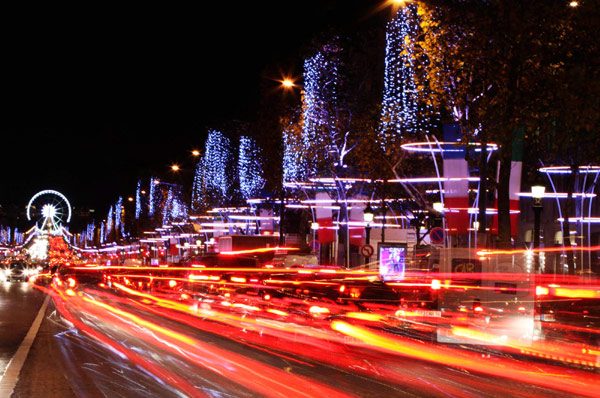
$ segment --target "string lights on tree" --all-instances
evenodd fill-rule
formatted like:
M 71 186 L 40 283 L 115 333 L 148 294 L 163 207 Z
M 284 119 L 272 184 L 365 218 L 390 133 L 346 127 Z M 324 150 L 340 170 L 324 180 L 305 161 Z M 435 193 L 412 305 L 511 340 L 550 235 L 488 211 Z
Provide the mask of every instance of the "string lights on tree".
M 115 205 L 115 234 L 117 237 L 120 233 L 121 238 L 122 237 L 124 236 L 124 230 L 122 222 L 123 199 L 120 195 Z
M 135 201 L 136 205 L 135 210 L 135 219 L 139 221 L 141 213 L 142 208 L 141 191 L 141 180 L 138 180 L 136 190 L 136 194 Z
M 23 244 L 24 238 L 24 234 L 23 232 L 19 232 L 17 228 L 15 228 L 13 240 L 14 242 L 14 244 L 19 245 Z
M 214 204 L 223 203 L 228 197 L 233 184 L 233 177 L 235 168 L 232 160 L 233 158 L 230 146 L 230 140 L 217 130 L 210 130 L 205 143 L 205 148 L 204 155 L 198 166 L 196 172 L 193 197 L 196 204 L 203 202 L 214 202 Z
M 206 185 L 204 182 L 204 157 L 201 157 L 198 162 L 196 168 L 193 181 L 192 190 L 191 209 L 194 211 L 198 211 L 205 204 L 206 194 Z
M 163 200 L 162 196 L 161 187 L 160 188 L 161 181 L 159 178 L 151 177 L 150 182 L 149 194 L 148 203 L 148 215 L 153 216 L 159 214 L 161 206 L 161 201 Z
M 265 179 L 262 177 L 263 173 L 261 161 L 260 150 L 254 139 L 246 136 L 241 136 L 239 143 L 238 170 L 238 175 L 241 195 L 246 199 L 249 199 L 255 197 L 259 194 L 265 183 Z
M 106 223 L 102 222 L 100 228 L 100 244 L 103 244 L 106 240 L 106 233 L 105 224 Z
M 85 236 L 86 240 L 86 242 L 93 242 L 94 238 L 95 225 L 94 222 L 87 224 Z
M 165 203 L 162 210 L 163 224 L 164 224 L 168 223 L 172 221 L 171 218 L 170 208 L 173 200 L 173 192 L 172 188 L 169 188 L 167 193 L 167 197 Z
M 396 147 L 402 137 L 413 137 L 421 132 L 431 131 L 439 120 L 438 114 L 434 111 L 428 92 L 423 84 L 418 83 L 425 79 L 427 66 L 425 62 L 418 62 L 418 53 L 417 42 L 420 29 L 419 24 L 418 5 L 414 3 L 408 3 L 398 9 L 396 16 L 388 23 L 386 33 L 386 49 L 381 123 L 378 140 L 384 150 L 391 150 Z
M 108 212 L 106 223 L 106 232 L 107 239 L 108 241 L 108 237 L 112 234 L 114 222 L 113 217 L 114 217 L 113 206 L 111 205 Z
M 0 230 L 0 243 L 3 244 L 7 245 L 10 244 L 11 230 L 12 229 L 9 227 L 4 228 L 3 226 Z
M 325 46 L 313 56 L 307 59 L 304 64 L 304 89 L 302 101 L 303 150 L 305 154 L 311 154 L 307 159 L 310 163 L 309 167 L 311 175 L 315 175 L 320 165 L 331 163 L 330 147 L 334 143 L 332 139 L 337 133 L 336 129 L 337 123 L 336 108 L 338 104 L 339 64 L 339 54 L 341 48 L 333 42 Z
M 184 202 L 181 196 L 181 190 L 177 190 L 172 192 L 171 200 L 169 205 L 170 207 L 170 216 L 172 220 L 176 220 L 185 219 L 187 216 L 187 207 Z
M 283 157 L 283 182 L 288 183 L 307 180 L 308 167 L 307 158 L 307 153 L 305 153 L 301 126 L 292 120 L 284 120 L 283 123 L 283 146 L 284 150 Z

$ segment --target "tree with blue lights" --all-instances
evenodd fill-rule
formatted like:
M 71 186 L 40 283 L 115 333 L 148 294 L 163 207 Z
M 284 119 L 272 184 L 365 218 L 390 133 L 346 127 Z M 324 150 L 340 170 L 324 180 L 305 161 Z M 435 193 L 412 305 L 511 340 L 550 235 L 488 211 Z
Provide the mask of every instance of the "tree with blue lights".
M 192 187 L 191 208 L 192 212 L 198 213 L 203 210 L 205 210 L 208 205 L 206 201 L 208 193 L 207 190 L 207 185 L 204 179 L 205 173 L 203 172 L 204 166 L 204 157 L 202 156 L 197 163 L 196 168 L 194 174 Z
M 238 170 L 239 189 L 244 199 L 256 198 L 265 184 L 261 159 L 261 152 L 256 142 L 253 138 L 246 136 L 241 136 L 239 141 Z
M 381 114 L 376 140 L 380 148 L 371 150 L 377 152 L 382 163 L 374 162 L 371 168 L 376 169 L 383 179 L 391 177 L 398 179 L 412 175 L 419 174 L 420 170 L 429 166 L 423 164 L 423 159 L 405 151 L 401 147 L 402 143 L 418 141 L 436 134 L 439 129 L 440 121 L 439 111 L 434 101 L 434 97 L 427 85 L 428 59 L 422 56 L 420 43 L 423 33 L 422 23 L 428 16 L 425 9 L 417 2 L 401 5 L 386 26 L 386 35 L 384 85 Z M 401 197 L 410 202 L 410 206 L 398 206 L 397 210 L 410 217 L 421 217 L 427 209 L 431 210 L 422 185 L 418 186 L 403 183 L 399 192 L 396 185 L 378 184 L 379 195 L 383 198 L 390 195 Z
M 106 222 L 106 228 L 105 232 L 106 240 L 108 241 L 112 241 L 114 228 L 114 215 L 113 206 L 111 205 L 108 212 Z
M 141 180 L 138 180 L 136 189 L 135 206 L 135 220 L 139 220 L 142 213 L 142 195 L 141 190 L 142 192 L 141 185 Z
M 342 206 L 336 215 L 343 226 L 350 217 L 346 198 L 357 193 L 353 191 L 354 187 L 342 182 L 338 177 L 354 177 L 356 172 L 354 155 L 365 134 L 363 129 L 370 114 L 371 107 L 360 101 L 368 97 L 365 93 L 368 79 L 364 71 L 359 70 L 360 63 L 355 62 L 358 54 L 356 48 L 338 36 L 323 44 L 315 46 L 313 55 L 305 60 L 304 66 L 301 119 L 295 124 L 288 121 L 284 126 L 284 181 L 289 182 L 293 179 L 298 179 L 302 182 L 313 177 L 330 177 L 335 179 L 336 187 L 328 194 Z M 346 249 L 349 250 L 349 230 L 344 226 L 339 235 L 346 244 Z M 347 251 L 346 262 L 350 258 Z
M 120 237 L 124 237 L 124 225 L 122 221 L 123 207 L 123 199 L 120 195 L 115 205 L 115 237 L 117 241 Z
M 422 81 L 428 64 L 418 57 L 419 49 L 418 42 L 421 32 L 418 5 L 413 2 L 398 9 L 396 16 L 387 24 L 384 87 L 381 123 L 378 140 L 387 154 L 398 148 L 403 137 L 413 140 L 425 133 L 432 133 L 439 121 L 439 116 L 434 108 L 431 96 Z
M 283 142 L 283 183 L 300 182 L 306 180 L 308 176 L 308 153 L 305 149 L 304 145 L 302 125 L 295 120 L 295 118 L 290 116 L 281 118 L 281 122 Z
M 152 217 L 159 210 L 161 197 L 160 186 L 159 188 L 160 183 L 160 179 L 153 177 L 150 178 L 149 186 L 148 209 L 148 215 Z
M 196 208 L 202 204 L 220 206 L 227 204 L 232 197 L 236 166 L 234 163 L 234 159 L 230 140 L 218 130 L 210 130 L 205 143 L 205 149 L 204 154 L 197 167 L 194 182 L 192 197 L 194 205 Z
M 100 244 L 103 244 L 105 241 L 106 243 L 106 227 L 105 229 L 106 222 L 101 222 L 100 226 L 99 239 Z

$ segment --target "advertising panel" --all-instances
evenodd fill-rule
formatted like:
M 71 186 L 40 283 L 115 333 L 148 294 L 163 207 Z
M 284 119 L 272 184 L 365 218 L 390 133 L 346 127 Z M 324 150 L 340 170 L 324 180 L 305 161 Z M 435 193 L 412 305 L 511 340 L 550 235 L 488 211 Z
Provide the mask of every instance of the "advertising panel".
M 378 255 L 380 275 L 383 281 L 396 281 L 404 279 L 406 261 L 407 245 L 398 243 L 378 244 Z

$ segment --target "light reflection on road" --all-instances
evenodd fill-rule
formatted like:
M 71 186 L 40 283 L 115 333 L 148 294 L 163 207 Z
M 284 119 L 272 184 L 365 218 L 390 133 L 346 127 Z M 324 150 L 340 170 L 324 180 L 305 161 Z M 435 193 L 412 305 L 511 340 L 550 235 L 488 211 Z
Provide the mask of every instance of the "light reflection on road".
M 0 284 L 0 376 L 4 374 L 7 366 L 15 353 L 30 327 L 32 322 L 40 307 L 44 297 L 41 293 L 30 284 L 23 282 L 11 282 L 2 281 Z
M 113 281 L 112 288 L 96 285 L 70 287 L 53 285 L 48 289 L 65 321 L 92 343 L 105 347 L 136 369 L 141 369 L 170 393 L 192 396 L 315 396 L 380 395 L 385 390 L 387 395 L 448 396 L 561 396 L 588 395 L 597 375 L 576 369 L 566 369 L 553 364 L 531 363 L 506 355 L 492 355 L 466 351 L 456 345 L 440 345 L 389 332 L 389 314 L 356 311 L 356 307 L 347 307 L 323 301 L 299 310 L 301 300 L 287 302 L 233 293 L 197 301 L 189 300 L 187 293 L 175 292 L 152 293 L 134 289 Z M 454 328 L 455 332 L 481 338 L 464 328 Z M 537 353 L 557 348 L 536 345 Z M 519 353 L 518 342 L 511 341 L 513 351 Z M 130 377 L 122 374 L 122 383 L 131 383 Z

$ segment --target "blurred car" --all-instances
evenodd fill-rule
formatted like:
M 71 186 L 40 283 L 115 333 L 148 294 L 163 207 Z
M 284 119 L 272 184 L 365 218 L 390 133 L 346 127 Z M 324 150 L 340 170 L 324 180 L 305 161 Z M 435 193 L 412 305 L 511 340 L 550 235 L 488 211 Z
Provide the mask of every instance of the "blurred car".
M 37 269 L 31 266 L 25 262 L 13 262 L 4 270 L 5 276 L 6 281 L 11 282 L 26 282 L 29 278 L 37 273 Z
M 69 287 L 73 287 L 80 285 L 98 284 L 104 282 L 104 276 L 102 272 L 94 268 L 86 269 L 83 267 L 75 267 L 64 265 L 60 265 L 55 272 L 54 276 L 58 284 Z
M 577 343 L 587 344 L 600 347 L 600 298 L 566 297 L 562 294 L 566 289 L 559 290 L 550 288 L 548 293 L 538 296 L 538 313 L 535 318 L 539 319 L 541 328 L 540 333 L 542 338 L 546 340 L 558 340 Z
M 188 266 L 202 268 L 211 268 L 215 267 L 220 268 L 259 268 L 261 264 L 259 257 L 248 255 L 234 255 L 212 254 L 203 256 L 193 257 L 188 261 Z
M 276 254 L 270 262 L 274 268 L 290 268 L 306 266 L 317 266 L 319 263 L 318 257 L 314 254 L 306 253 L 293 253 L 281 254 Z

